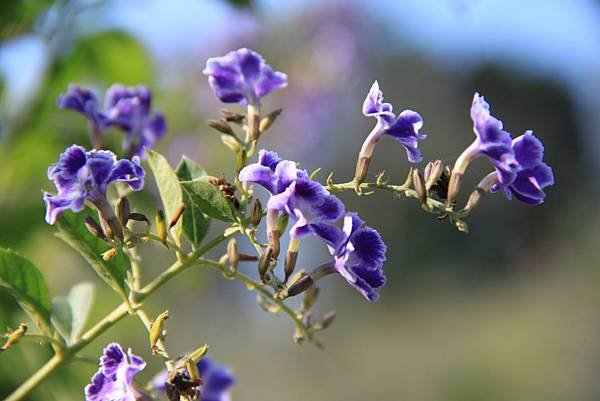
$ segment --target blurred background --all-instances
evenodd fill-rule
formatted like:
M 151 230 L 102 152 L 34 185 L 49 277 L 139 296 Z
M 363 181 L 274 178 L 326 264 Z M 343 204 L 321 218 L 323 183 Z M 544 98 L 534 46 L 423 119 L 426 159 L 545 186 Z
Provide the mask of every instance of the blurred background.
M 340 195 L 348 206 L 381 232 L 388 246 L 387 284 L 378 303 L 370 304 L 338 277 L 324 278 L 318 311 L 338 310 L 337 321 L 323 335 L 326 351 L 291 342 L 292 326 L 288 319 L 264 313 L 242 285 L 201 269 L 186 272 L 184 277 L 169 283 L 148 301 L 148 311 L 154 316 L 166 306 L 170 311 L 168 346 L 175 355 L 207 342 L 215 359 L 231 367 L 239 380 L 232 395 L 235 401 L 363 400 L 532 401 L 600 399 L 600 313 L 600 219 L 598 212 L 600 145 L 600 2 L 589 0 L 554 1 L 484 0 L 384 0 L 370 1 L 184 0 L 42 1 L 25 0 L 0 4 L 0 245 L 26 254 L 44 271 L 53 295 L 65 295 L 73 284 L 86 280 L 98 284 L 92 322 L 118 304 L 118 298 L 105 288 L 85 262 L 53 236 L 53 228 L 45 224 L 41 190 L 54 190 L 45 171 L 72 142 L 88 146 L 86 121 L 74 112 L 57 110 L 56 98 L 71 82 L 93 87 L 100 96 L 111 83 L 148 84 L 154 92 L 154 106 L 168 116 L 168 135 L 156 146 L 174 165 L 184 152 L 214 175 L 233 176 L 232 156 L 204 121 L 218 116 L 219 105 L 201 72 L 207 58 L 241 47 L 256 49 L 276 69 L 288 73 L 289 87 L 265 98 L 264 110 L 285 109 L 262 143 L 310 171 L 322 166 L 321 181 L 333 170 L 336 182 L 351 180 L 358 148 L 374 123 L 361 115 L 362 100 L 376 78 L 397 112 L 408 107 L 421 113 L 428 139 L 420 144 L 426 160 L 440 158 L 450 164 L 473 139 L 469 109 L 474 91 L 481 92 L 514 137 L 531 128 L 546 145 L 546 160 L 554 169 L 556 180 L 543 206 L 531 207 L 490 194 L 468 219 L 472 233 L 465 235 L 423 212 L 414 200 L 395 200 L 386 192 L 358 199 L 352 192 Z M 50 357 L 50 351 L 31 342 L 0 355 L 0 397 L 5 396 Z M 80 400 L 95 366 L 76 362 L 60 370 L 31 395 L 30 400 Z M 95 360 L 105 344 L 114 340 L 131 347 L 150 363 L 141 378 L 150 379 L 161 363 L 148 352 L 145 330 L 136 319 L 126 319 L 82 352 Z M 409 168 L 402 146 L 386 138 L 377 149 L 370 175 L 384 168 L 393 182 L 402 182 Z M 301 250 L 299 265 L 310 269 L 328 259 L 327 249 L 310 239 Z M 0 291 L 0 327 L 13 326 L 27 318 L 5 293 Z M 169 254 L 148 245 L 143 249 L 149 278 L 169 263 Z M 149 191 L 132 199 L 137 209 L 151 213 L 159 199 L 149 178 Z M 491 169 L 487 162 L 479 159 L 469 170 L 465 187 L 471 187 Z M 105 134 L 115 151 L 119 147 L 120 133 Z M 255 266 L 241 267 L 251 273 Z

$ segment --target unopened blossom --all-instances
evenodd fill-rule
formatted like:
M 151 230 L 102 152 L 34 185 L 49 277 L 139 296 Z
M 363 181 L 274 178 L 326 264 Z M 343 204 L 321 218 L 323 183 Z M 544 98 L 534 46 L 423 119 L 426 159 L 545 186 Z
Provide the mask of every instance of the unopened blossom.
M 287 74 L 275 71 L 267 64 L 261 55 L 249 49 L 242 48 L 231 52 L 223 56 L 208 59 L 203 74 L 208 76 L 209 83 L 216 96 L 224 103 L 237 103 L 243 105 L 253 105 L 258 106 L 261 98 L 273 91 L 287 86 Z
M 471 161 L 479 157 L 485 157 L 493 164 L 496 169 L 499 183 L 503 186 L 508 186 L 514 181 L 519 166 L 516 160 L 512 146 L 511 134 L 503 130 L 503 123 L 490 114 L 490 107 L 483 97 L 475 93 L 471 108 L 471 117 L 473 121 L 473 127 L 476 138 L 457 159 L 453 168 L 448 191 L 448 204 L 452 203 L 458 193 L 464 173 Z
M 492 187 L 492 191 L 502 189 L 509 199 L 513 195 L 522 202 L 534 205 L 543 203 L 545 196 L 544 188 L 554 184 L 554 177 L 553 172 L 550 166 L 543 162 L 544 147 L 542 143 L 531 131 L 527 131 L 524 135 L 519 136 L 512 141 L 512 146 L 515 158 L 518 164 L 518 171 L 514 180 L 508 187 L 497 185 Z
M 196 365 L 198 369 L 199 375 L 203 382 L 202 386 L 198 390 L 201 401 L 228 401 L 231 399 L 230 395 L 231 389 L 235 383 L 235 378 L 230 370 L 223 366 L 217 365 L 210 357 L 203 357 Z M 166 392 L 166 387 L 165 383 L 168 379 L 168 374 L 165 369 L 156 375 L 152 381 L 152 387 L 159 392 Z
M 134 192 L 143 188 L 145 171 L 139 164 L 139 158 L 135 157 L 131 160 L 125 159 L 118 160 L 113 152 L 102 150 L 98 151 L 94 150 L 86 152 L 82 146 L 72 145 L 65 150 L 60 156 L 58 162 L 51 165 L 48 170 L 48 178 L 53 181 L 58 192 L 56 194 L 44 193 L 43 197 L 46 204 L 46 221 L 50 224 L 54 224 L 61 213 L 69 209 L 75 212 L 82 211 L 86 199 L 94 204 L 101 213 L 112 215 L 112 210 L 108 204 L 106 196 L 108 185 L 114 182 L 125 182 Z
M 86 401 L 134 401 L 138 400 L 142 397 L 142 393 L 134 387 L 133 382 L 134 376 L 142 370 L 143 370 L 146 364 L 144 360 L 138 356 L 134 355 L 130 348 L 126 354 L 122 347 L 117 343 L 112 343 L 106 347 L 100 360 L 100 367 L 96 374 L 92 377 L 91 383 L 86 386 L 84 390 Z
M 104 108 L 101 114 L 104 125 L 120 128 L 126 135 L 122 145 L 127 157 L 136 156 L 145 157 L 144 147 L 152 147 L 155 142 L 163 136 L 166 131 L 166 123 L 162 114 L 151 109 L 152 95 L 149 89 L 144 84 L 133 87 L 126 87 L 120 84 L 114 84 L 107 91 L 104 101 Z
M 315 228 L 315 233 L 328 244 L 329 249 L 335 260 L 334 265 L 336 271 L 340 273 L 345 280 L 362 294 L 368 301 L 376 301 L 380 295 L 376 292 L 386 283 L 386 278 L 383 272 L 383 264 L 386 259 L 386 247 L 379 233 L 375 230 L 365 225 L 356 213 L 347 213 L 344 219 L 343 230 L 331 225 L 320 225 Z
M 422 160 L 422 155 L 418 147 L 418 141 L 426 138 L 426 135 L 419 132 L 423 125 L 423 119 L 419 114 L 411 110 L 404 110 L 397 117 L 393 112 L 392 104 L 383 102 L 383 93 L 380 89 L 377 81 L 375 81 L 372 86 L 363 104 L 362 111 L 365 116 L 376 118 L 377 123 L 363 143 L 358 157 L 355 176 L 355 182 L 357 186 L 364 181 L 375 147 L 385 134 L 397 140 L 405 147 L 409 162 L 417 163 Z

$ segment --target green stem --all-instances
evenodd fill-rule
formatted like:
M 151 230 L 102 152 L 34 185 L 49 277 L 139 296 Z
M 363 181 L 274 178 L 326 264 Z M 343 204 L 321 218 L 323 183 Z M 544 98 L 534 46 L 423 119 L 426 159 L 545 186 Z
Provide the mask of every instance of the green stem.
M 359 187 L 360 190 L 383 190 L 392 192 L 398 195 L 402 195 L 408 198 L 420 199 L 417 193 L 406 185 L 395 185 L 379 183 L 362 183 Z M 449 207 L 444 203 L 432 198 L 428 197 L 426 203 L 429 210 L 437 210 L 443 213 L 453 214 L 453 209 Z M 354 181 L 349 181 L 349 182 L 337 184 L 331 183 L 326 184 L 327 189 L 332 192 L 355 191 L 356 185 Z
M 81 339 L 69 347 L 65 348 L 62 353 L 56 354 L 6 398 L 5 401 L 18 401 L 24 398 L 58 368 L 67 363 L 82 349 L 107 330 L 123 318 L 128 315 L 129 307 L 128 302 L 123 302 L 104 318 L 82 335 Z M 227 235 L 222 234 L 200 247 L 182 261 L 178 260 L 146 286 L 139 291 L 136 300 L 141 302 L 150 295 L 175 276 L 194 264 L 201 256 L 234 234 Z
M 237 271 L 233 272 L 225 268 L 225 266 L 219 262 L 203 258 L 199 258 L 195 263 L 199 265 L 204 265 L 220 272 L 228 277 L 232 277 L 244 283 L 249 288 L 255 289 L 267 297 L 271 302 L 275 304 L 289 316 L 297 327 L 309 341 L 312 339 L 312 334 L 304 324 L 295 311 L 290 308 L 281 300 L 274 297 L 274 295 L 261 284 L 255 281 L 251 278 Z

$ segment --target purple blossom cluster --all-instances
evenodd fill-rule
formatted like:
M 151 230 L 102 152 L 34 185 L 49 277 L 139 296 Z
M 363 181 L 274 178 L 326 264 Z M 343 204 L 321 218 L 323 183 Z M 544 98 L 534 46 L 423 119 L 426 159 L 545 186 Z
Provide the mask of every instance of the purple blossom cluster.
M 267 205 L 267 210 L 288 215 L 294 222 L 290 232 L 291 237 L 299 238 L 312 234 L 323 240 L 327 244 L 334 259 L 334 266 L 338 273 L 367 299 L 372 302 L 378 298 L 377 290 L 385 284 L 385 277 L 383 273 L 383 263 L 385 259 L 386 246 L 378 233 L 364 224 L 355 213 L 346 213 L 343 203 L 322 185 L 311 179 L 306 171 L 298 169 L 296 163 L 288 160 L 282 160 L 274 151 L 260 150 L 258 162 L 247 166 L 239 173 L 240 181 L 256 183 L 266 189 L 271 195 Z M 345 227 L 341 230 L 335 223 L 343 218 Z
M 161 113 L 151 109 L 152 95 L 149 89 L 144 84 L 133 87 L 126 87 L 120 84 L 114 84 L 107 90 L 104 100 L 104 108 L 100 107 L 98 99 L 91 90 L 74 85 L 70 85 L 67 92 L 59 96 L 57 104 L 59 108 L 70 109 L 77 111 L 86 117 L 90 124 L 93 141 L 95 136 L 111 127 L 124 131 L 123 149 L 126 159 L 134 156 L 145 157 L 144 147 L 150 147 L 166 133 L 166 121 Z

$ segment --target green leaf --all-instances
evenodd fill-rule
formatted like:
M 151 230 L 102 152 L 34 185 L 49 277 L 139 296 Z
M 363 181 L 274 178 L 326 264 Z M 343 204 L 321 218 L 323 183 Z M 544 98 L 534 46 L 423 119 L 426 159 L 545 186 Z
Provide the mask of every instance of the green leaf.
M 227 222 L 235 222 L 235 214 L 231 202 L 225 197 L 221 191 L 207 180 L 213 177 L 203 177 L 194 180 L 181 182 L 181 186 L 185 194 L 189 196 L 191 204 L 196 208 L 200 210 L 207 215 L 216 219 Z
M 56 235 L 77 251 L 85 259 L 101 278 L 122 296 L 126 297 L 126 286 L 127 274 L 131 269 L 129 259 L 120 250 L 113 258 L 108 261 L 103 260 L 101 254 L 110 249 L 110 246 L 102 240 L 94 236 L 85 228 L 84 221 L 86 215 L 94 216 L 94 212 L 89 208 L 86 207 L 82 212 L 76 213 L 69 211 L 64 212 L 57 221 L 56 226 L 58 230 Z
M 197 163 L 184 155 L 181 159 L 176 169 L 176 173 L 180 181 L 189 181 L 206 176 L 205 170 Z
M 27 259 L 20 255 L 12 251 L 5 249 L 0 249 L 0 285 L 8 290 L 17 300 L 22 307 L 30 316 L 43 333 L 51 333 L 50 325 L 51 307 L 49 292 L 43 276 L 39 270 Z
M 75 285 L 71 290 L 66 298 L 58 298 L 54 300 L 53 305 L 52 323 L 59 333 L 66 341 L 68 345 L 72 344 L 78 340 L 83 329 L 91 308 L 93 300 L 94 290 L 93 284 L 87 282 L 83 282 Z
M 164 156 L 157 152 L 147 149 L 149 165 L 152 171 L 164 206 L 167 222 L 174 217 L 183 202 L 183 196 L 178 177 Z M 182 222 L 181 218 L 171 230 L 172 235 L 176 244 L 181 245 Z
M 193 246 L 197 247 L 205 237 L 208 231 L 210 224 L 210 218 L 197 207 L 193 203 L 190 196 L 184 191 L 183 198 L 185 206 L 183 217 L 183 233 Z M 206 176 L 205 171 L 195 162 L 184 155 L 176 169 L 176 173 L 180 181 L 189 181 Z

